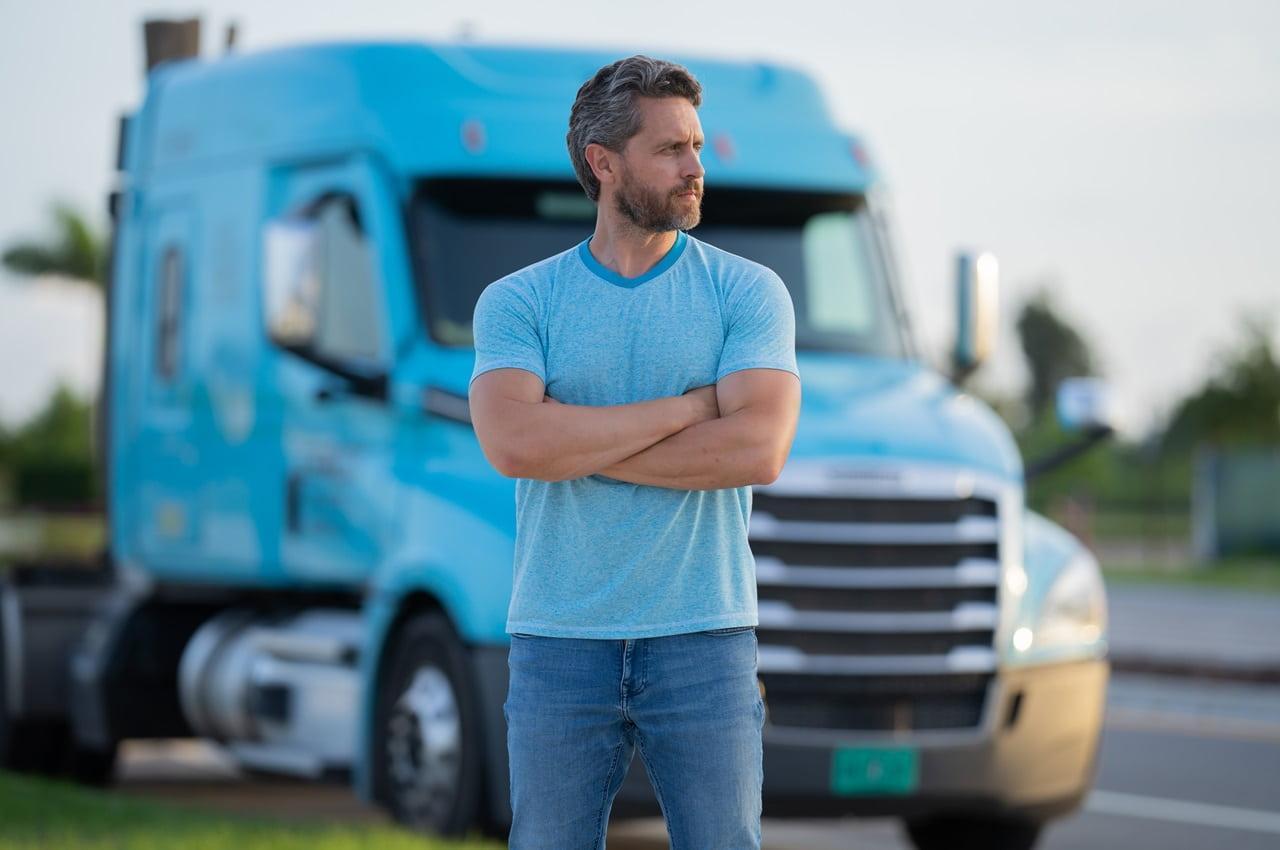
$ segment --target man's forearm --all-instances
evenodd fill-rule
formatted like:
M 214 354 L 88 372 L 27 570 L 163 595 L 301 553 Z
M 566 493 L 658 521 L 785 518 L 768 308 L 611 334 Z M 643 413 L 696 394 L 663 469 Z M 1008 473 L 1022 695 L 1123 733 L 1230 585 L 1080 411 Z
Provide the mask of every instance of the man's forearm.
M 520 425 L 509 441 L 513 450 L 504 472 L 514 477 L 556 481 L 583 477 L 632 455 L 697 421 L 696 406 L 689 397 L 677 396 L 624 405 L 604 406 L 513 402 L 504 413 Z
M 724 417 L 701 422 L 686 428 L 641 451 L 598 471 L 601 475 L 633 483 L 687 490 L 722 489 L 772 481 L 777 475 L 777 441 L 768 434 L 768 429 L 777 426 L 769 417 L 743 410 Z

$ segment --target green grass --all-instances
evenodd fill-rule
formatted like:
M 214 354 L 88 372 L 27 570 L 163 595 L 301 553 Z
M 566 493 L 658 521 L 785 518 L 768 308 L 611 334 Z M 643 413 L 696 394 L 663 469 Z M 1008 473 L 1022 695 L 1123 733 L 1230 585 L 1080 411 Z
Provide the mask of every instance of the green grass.
M 1251 559 L 1239 558 L 1204 564 L 1187 563 L 1156 567 L 1130 564 L 1104 563 L 1102 567 L 1106 580 L 1118 583 L 1169 584 L 1214 587 L 1244 591 L 1280 594 L 1280 559 Z
M 395 826 L 369 825 L 317 825 L 255 817 L 223 816 L 195 808 L 150 802 L 52 780 L 0 771 L 0 847 L 4 850 L 32 850 L 48 848 L 63 850 L 280 850 L 354 850 L 367 847 L 384 850 L 497 850 L 502 844 L 479 840 L 449 842 L 434 840 Z

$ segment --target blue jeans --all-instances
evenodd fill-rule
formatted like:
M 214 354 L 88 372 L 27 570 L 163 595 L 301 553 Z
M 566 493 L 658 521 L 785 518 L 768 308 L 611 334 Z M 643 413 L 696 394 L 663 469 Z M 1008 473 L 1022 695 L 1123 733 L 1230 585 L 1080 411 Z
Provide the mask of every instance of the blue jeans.
M 612 802 L 638 749 L 666 821 L 671 850 L 759 850 L 760 840 L 764 707 L 757 680 L 758 653 L 755 628 L 749 626 L 639 639 L 581 639 L 513 634 L 509 654 L 509 689 L 503 712 L 507 722 L 513 823 L 508 846 L 514 850 L 599 850 L 603 847 Z

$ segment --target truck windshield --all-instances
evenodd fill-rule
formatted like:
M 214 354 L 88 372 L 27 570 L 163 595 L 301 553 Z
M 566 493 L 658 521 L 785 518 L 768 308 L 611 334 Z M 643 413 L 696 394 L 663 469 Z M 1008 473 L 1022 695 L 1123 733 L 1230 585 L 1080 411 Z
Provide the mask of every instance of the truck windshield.
M 699 239 L 772 268 L 787 285 L 795 307 L 797 349 L 863 353 L 893 357 L 905 356 L 905 343 L 884 258 L 875 239 L 865 200 L 861 195 L 712 187 L 704 195 L 702 222 L 691 232 Z M 513 271 L 574 246 L 593 233 L 596 209 L 576 183 L 501 180 L 439 179 L 421 182 L 411 205 L 410 220 L 421 298 L 432 339 L 446 346 L 471 346 L 471 320 L 476 300 L 485 286 Z

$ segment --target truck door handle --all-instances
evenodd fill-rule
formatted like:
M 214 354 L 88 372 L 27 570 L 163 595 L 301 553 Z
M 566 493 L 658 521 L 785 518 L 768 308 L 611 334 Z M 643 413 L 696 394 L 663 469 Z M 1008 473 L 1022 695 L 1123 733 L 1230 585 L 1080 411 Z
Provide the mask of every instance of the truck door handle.
M 285 490 L 285 522 L 286 530 L 290 532 L 296 532 L 300 530 L 300 521 L 301 475 L 297 470 L 293 470 L 287 475 Z

